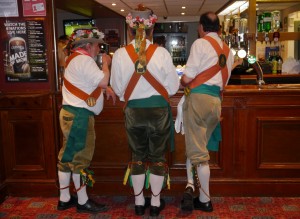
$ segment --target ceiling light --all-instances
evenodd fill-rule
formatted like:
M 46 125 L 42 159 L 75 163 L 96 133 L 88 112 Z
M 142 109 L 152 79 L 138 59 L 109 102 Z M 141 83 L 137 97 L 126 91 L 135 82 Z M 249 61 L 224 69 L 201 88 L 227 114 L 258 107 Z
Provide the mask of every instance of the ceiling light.
M 240 7 L 240 13 L 241 13 L 246 10 L 247 10 L 249 6 L 249 2 L 248 1 Z
M 181 15 L 185 15 L 184 11 L 183 13 L 182 11 Z
M 112 6 L 116 6 L 116 3 L 112 3 Z
M 119 11 L 123 12 L 126 10 L 122 9 Z
M 249 6 L 249 2 L 247 1 L 236 1 L 234 2 L 228 6 L 222 11 L 217 15 L 232 15 L 236 14 L 241 13 L 246 10 Z
M 186 9 L 186 7 L 184 6 L 182 6 L 182 9 Z

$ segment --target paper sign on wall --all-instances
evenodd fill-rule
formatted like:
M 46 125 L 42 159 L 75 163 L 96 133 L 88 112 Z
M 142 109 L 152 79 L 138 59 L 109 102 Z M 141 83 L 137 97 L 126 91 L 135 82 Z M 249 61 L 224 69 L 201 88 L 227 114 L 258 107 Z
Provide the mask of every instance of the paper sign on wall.
M 31 16 L 46 16 L 46 4 L 45 0 L 22 0 L 23 8 L 23 15 L 24 17 Z
M 0 1 L 0 17 L 17 17 L 19 16 L 18 11 L 18 5 L 17 0 L 8 0 L 4 1 Z

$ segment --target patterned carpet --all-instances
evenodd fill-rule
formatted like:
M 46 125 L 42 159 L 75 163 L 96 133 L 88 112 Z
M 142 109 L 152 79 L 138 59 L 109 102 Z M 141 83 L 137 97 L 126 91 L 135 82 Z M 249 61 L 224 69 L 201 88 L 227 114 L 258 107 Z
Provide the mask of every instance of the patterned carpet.
M 179 218 L 190 219 L 300 219 L 300 197 L 291 198 L 291 197 L 284 198 L 264 197 L 213 197 L 212 199 L 214 211 L 210 213 L 206 213 L 199 211 L 194 211 L 190 214 L 181 211 L 179 208 L 181 197 L 172 197 L 168 196 L 164 198 L 166 202 L 166 207 L 157 218 L 162 219 L 175 219 Z M 57 198 L 53 197 L 49 198 L 37 197 L 8 197 L 0 206 L 0 218 L 23 219 L 31 219 L 35 218 L 40 219 L 71 219 L 75 218 L 102 219 L 128 219 L 141 218 L 146 219 L 150 218 L 148 209 L 143 217 L 137 217 L 134 213 L 134 201 L 133 197 L 121 196 L 106 197 L 102 196 L 94 196 L 93 199 L 99 202 L 107 204 L 110 208 L 109 212 L 92 215 L 93 214 L 78 214 L 74 208 L 63 211 L 56 211 Z

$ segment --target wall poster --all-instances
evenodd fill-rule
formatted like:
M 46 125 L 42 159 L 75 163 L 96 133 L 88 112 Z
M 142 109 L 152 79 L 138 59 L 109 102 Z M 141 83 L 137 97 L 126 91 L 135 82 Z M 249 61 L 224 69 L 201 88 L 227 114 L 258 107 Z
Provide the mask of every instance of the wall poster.
M 3 1 L 0 1 L 0 17 L 17 17 L 19 16 L 18 9 L 18 4 L 17 0 L 7 0 Z
M 6 20 L 4 23 L 4 27 L 0 28 L 6 32 L 6 40 L 5 37 L 3 41 L 4 55 L 4 68 L 6 80 L 8 82 L 20 82 L 24 81 L 29 82 L 35 82 L 48 81 L 48 66 L 46 52 L 47 47 L 45 43 L 44 22 L 43 20 L 26 20 L 12 21 Z
M 22 1 L 23 9 L 23 15 L 24 17 L 33 16 L 46 16 L 46 4 L 45 0 L 24 0 Z

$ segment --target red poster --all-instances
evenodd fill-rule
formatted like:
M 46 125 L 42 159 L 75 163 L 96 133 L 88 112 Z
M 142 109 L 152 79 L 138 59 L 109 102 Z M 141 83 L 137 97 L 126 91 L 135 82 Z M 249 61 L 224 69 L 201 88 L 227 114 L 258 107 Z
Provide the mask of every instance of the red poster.
M 22 0 L 23 8 L 23 15 L 24 17 L 31 16 L 46 16 L 46 4 L 45 0 Z

